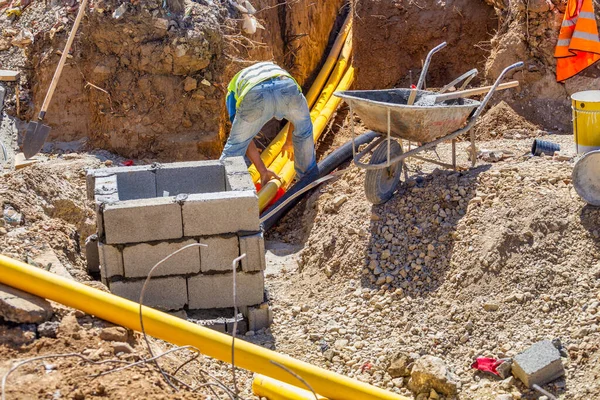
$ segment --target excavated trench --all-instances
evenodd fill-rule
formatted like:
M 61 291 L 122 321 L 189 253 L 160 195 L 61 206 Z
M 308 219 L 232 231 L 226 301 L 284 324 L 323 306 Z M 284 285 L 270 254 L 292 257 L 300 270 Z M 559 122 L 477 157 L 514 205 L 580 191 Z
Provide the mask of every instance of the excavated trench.
M 154 158 L 173 161 L 218 157 L 229 128 L 224 103 L 227 82 L 239 69 L 256 61 L 273 60 L 287 68 L 306 89 L 324 61 L 324 55 L 349 9 L 345 0 L 315 2 L 311 1 L 255 0 L 256 16 L 264 27 L 251 36 L 242 33 L 240 15 L 228 2 L 185 2 L 170 5 L 175 12 L 166 10 L 156 0 L 147 0 L 128 6 L 119 20 L 111 16 L 120 3 L 110 0 L 88 12 L 47 116 L 52 129 L 51 141 L 72 141 L 87 138 L 91 148 L 102 148 L 130 158 Z M 504 100 L 523 117 L 546 130 L 556 132 L 570 132 L 569 94 L 600 83 L 598 67 L 592 67 L 565 84 L 556 82 L 552 52 L 564 8 L 562 0 L 505 3 L 501 1 L 451 0 L 442 3 L 431 0 L 411 1 L 354 0 L 353 63 L 356 69 L 355 89 L 405 87 L 416 82 L 427 51 L 444 40 L 448 47 L 433 57 L 426 83 L 428 87 L 438 87 L 474 67 L 480 71 L 473 84 L 490 83 L 506 65 L 522 60 L 526 67 L 509 78 L 521 80 L 521 87 L 496 94 L 492 104 Z M 32 94 L 32 101 L 22 107 L 21 118 L 31 119 L 40 106 L 67 36 L 65 27 L 62 32 L 41 32 L 27 52 L 27 88 Z M 280 126 L 276 123 L 263 129 L 263 134 L 269 138 Z

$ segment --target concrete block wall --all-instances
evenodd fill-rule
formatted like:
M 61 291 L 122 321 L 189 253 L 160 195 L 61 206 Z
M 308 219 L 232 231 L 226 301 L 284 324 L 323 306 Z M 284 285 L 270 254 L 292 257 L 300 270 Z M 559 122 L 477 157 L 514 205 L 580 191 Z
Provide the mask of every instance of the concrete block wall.
M 87 178 L 88 197 L 95 201 L 98 219 L 98 247 L 101 277 L 113 293 L 137 302 L 145 279 L 154 265 L 175 251 L 194 243 L 204 244 L 208 247 L 195 246 L 189 247 L 172 256 L 154 270 L 144 298 L 144 304 L 167 310 L 228 308 L 233 306 L 233 259 L 245 253 L 246 257 L 237 267 L 236 276 L 237 306 L 259 306 L 264 300 L 264 274 L 265 264 L 264 241 L 259 222 L 258 198 L 243 158 L 238 157 L 222 161 L 187 162 L 159 165 L 106 168 L 88 171 Z

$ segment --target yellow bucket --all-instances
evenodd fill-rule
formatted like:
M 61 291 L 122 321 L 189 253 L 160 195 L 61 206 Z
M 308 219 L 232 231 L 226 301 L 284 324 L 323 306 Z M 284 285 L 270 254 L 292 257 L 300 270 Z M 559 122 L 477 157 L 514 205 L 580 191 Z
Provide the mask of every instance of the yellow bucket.
M 575 141 L 578 154 L 583 154 L 593 150 L 600 150 L 600 90 L 590 90 L 574 93 L 571 97 L 572 101 L 573 119 L 573 128 Z

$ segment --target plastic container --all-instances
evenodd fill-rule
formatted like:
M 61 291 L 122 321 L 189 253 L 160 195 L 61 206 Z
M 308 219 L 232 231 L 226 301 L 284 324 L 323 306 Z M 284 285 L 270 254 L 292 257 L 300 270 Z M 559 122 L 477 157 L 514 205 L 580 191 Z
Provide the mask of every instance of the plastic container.
M 574 93 L 571 97 L 572 101 L 573 119 L 573 129 L 575 142 L 578 154 L 583 154 L 593 150 L 600 150 L 600 90 L 590 90 Z

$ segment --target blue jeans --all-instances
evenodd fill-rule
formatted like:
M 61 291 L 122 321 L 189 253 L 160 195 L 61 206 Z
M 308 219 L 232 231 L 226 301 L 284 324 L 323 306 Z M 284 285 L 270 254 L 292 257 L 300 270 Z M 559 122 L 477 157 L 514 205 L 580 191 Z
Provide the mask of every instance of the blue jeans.
M 316 167 L 316 160 L 313 136 L 313 128 L 306 99 L 292 79 L 286 79 L 274 79 L 263 82 L 251 89 L 244 98 L 238 108 L 233 122 L 231 131 L 220 158 L 239 156 L 244 156 L 251 140 L 256 136 L 265 124 L 273 118 L 280 120 L 285 119 L 294 124 L 293 136 L 294 160 L 295 170 L 299 179 Z

